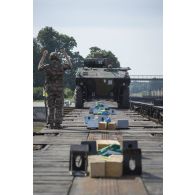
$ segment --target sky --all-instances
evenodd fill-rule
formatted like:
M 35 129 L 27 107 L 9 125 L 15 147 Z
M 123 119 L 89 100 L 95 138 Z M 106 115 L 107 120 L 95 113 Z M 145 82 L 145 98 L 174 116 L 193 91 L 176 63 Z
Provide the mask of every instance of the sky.
M 82 56 L 85 57 L 89 54 L 89 48 L 95 46 L 99 47 L 103 49 L 112 51 L 118 59 L 122 67 L 130 67 L 131 69 L 130 74 L 145 75 L 159 75 L 163 74 L 163 0 L 54 0 L 33 0 L 33 36 L 37 37 L 38 31 L 46 26 L 50 26 L 59 32 L 74 37 L 77 43 L 77 47 L 73 50 L 79 51 Z

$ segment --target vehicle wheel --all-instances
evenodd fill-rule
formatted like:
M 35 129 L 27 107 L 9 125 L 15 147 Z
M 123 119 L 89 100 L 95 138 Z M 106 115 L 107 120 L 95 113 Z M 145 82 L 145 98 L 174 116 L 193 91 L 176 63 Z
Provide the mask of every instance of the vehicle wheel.
M 83 108 L 83 99 L 82 88 L 80 86 L 76 86 L 75 91 L 75 108 Z
M 129 88 L 128 87 L 124 87 L 122 90 L 122 92 L 118 105 L 119 108 L 128 109 L 129 109 L 130 105 L 129 100 Z

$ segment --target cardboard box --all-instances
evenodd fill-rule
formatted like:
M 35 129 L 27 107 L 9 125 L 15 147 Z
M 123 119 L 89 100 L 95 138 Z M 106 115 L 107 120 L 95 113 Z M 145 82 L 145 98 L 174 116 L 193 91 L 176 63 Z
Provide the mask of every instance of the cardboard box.
M 115 130 L 116 128 L 116 122 L 109 122 L 108 125 L 108 129 L 111 130 Z
M 100 155 L 90 155 L 92 156 L 88 156 L 89 165 L 88 167 L 90 175 L 90 177 L 94 178 L 95 177 L 101 177 L 103 178 L 108 177 L 115 178 L 119 178 L 122 176 L 123 172 L 123 156 L 121 155 L 111 155 L 110 157 L 106 158 Z
M 123 155 L 111 155 L 106 161 L 106 166 L 105 171 L 106 169 L 106 174 L 105 172 L 106 177 L 111 177 L 118 178 L 122 176 L 123 172 Z
M 105 167 L 105 161 L 104 157 L 103 157 L 100 155 L 90 155 L 92 156 L 88 156 L 89 167 L 88 165 L 90 176 L 93 177 L 105 177 L 105 172 L 106 174 Z
M 97 150 L 97 151 L 109 145 L 114 144 L 120 145 L 119 141 L 115 140 L 96 140 L 97 148 L 96 146 Z
M 99 130 L 106 130 L 107 128 L 107 123 L 105 122 L 99 122 Z

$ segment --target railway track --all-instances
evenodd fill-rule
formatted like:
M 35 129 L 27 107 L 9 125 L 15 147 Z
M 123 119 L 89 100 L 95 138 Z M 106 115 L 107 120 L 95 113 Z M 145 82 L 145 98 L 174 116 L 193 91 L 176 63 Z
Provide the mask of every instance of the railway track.
M 85 125 L 83 117 L 88 114 L 91 103 L 86 102 L 84 109 L 64 108 L 64 116 L 63 125 L 65 126 L 63 130 L 54 129 L 50 130 L 43 128 L 39 133 L 35 133 L 33 139 L 34 148 L 33 157 L 34 163 L 33 161 L 34 170 L 33 168 L 34 195 L 65 195 L 84 194 L 82 195 L 91 194 L 103 194 L 107 195 L 116 194 L 124 195 L 127 194 L 140 195 L 144 194 L 157 195 L 163 194 L 163 166 L 162 162 L 163 154 L 163 130 L 162 125 L 150 120 L 134 110 L 127 110 L 117 109 L 117 114 L 113 117 L 121 118 L 125 118 L 129 120 L 129 129 L 108 131 L 88 130 Z M 87 140 L 108 139 L 127 140 L 138 140 L 139 148 L 142 148 L 142 166 L 143 172 L 142 177 L 113 179 L 92 179 L 88 177 L 82 178 L 69 175 L 68 167 L 69 165 L 69 150 L 71 144 L 80 144 L 81 141 Z M 111 107 L 116 107 L 116 104 L 112 102 L 106 102 L 106 104 L 110 104 Z

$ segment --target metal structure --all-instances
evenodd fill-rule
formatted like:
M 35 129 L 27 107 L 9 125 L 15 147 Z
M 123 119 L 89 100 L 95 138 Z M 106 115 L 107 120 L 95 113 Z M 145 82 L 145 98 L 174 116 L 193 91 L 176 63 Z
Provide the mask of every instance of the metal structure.
M 84 63 L 84 67 L 78 69 L 76 76 L 75 102 L 75 108 L 83 108 L 84 101 L 90 101 L 94 99 L 111 99 L 118 103 L 118 108 L 129 108 L 129 90 L 130 78 L 128 72 L 129 68 L 114 68 L 109 64 L 109 60 L 105 58 L 96 58 L 92 59 L 85 59 Z
M 129 149 L 134 149 L 138 148 L 138 144 L 137 140 L 123 140 L 123 151 Z
M 131 109 L 136 111 L 145 116 L 147 116 L 154 119 L 158 120 L 158 122 L 162 123 L 163 121 L 163 107 L 161 106 L 155 106 L 154 104 L 150 103 L 139 102 L 135 101 L 131 101 L 130 103 L 130 107 Z
M 150 103 L 154 105 L 155 106 L 163 106 L 163 97 L 161 96 L 147 96 L 141 97 L 131 96 L 130 99 L 130 101 L 135 102 Z
M 88 150 L 88 155 L 96 155 L 97 154 L 97 150 L 96 141 L 82 141 L 81 144 L 86 145 L 88 145 L 89 151 Z
M 163 80 L 163 75 L 130 75 L 131 79 L 131 81 L 144 81 L 159 80 Z
M 126 175 L 141 175 L 142 173 L 142 156 L 141 149 L 137 148 L 138 149 L 133 149 L 127 148 L 129 149 L 124 150 L 123 154 L 124 158 L 123 165 L 123 174 Z
M 163 75 L 130 75 L 132 84 L 130 89 L 132 90 L 130 92 L 131 100 L 136 101 L 138 101 L 143 102 L 141 101 L 148 102 L 152 102 L 156 100 L 154 99 L 163 99 Z M 136 86 L 140 84 L 140 86 L 141 90 L 136 91 L 134 84 L 136 84 Z
M 70 150 L 69 168 L 71 175 L 86 176 L 87 174 L 88 158 L 89 146 L 87 145 L 79 145 L 73 144 L 75 145 L 71 145 Z

